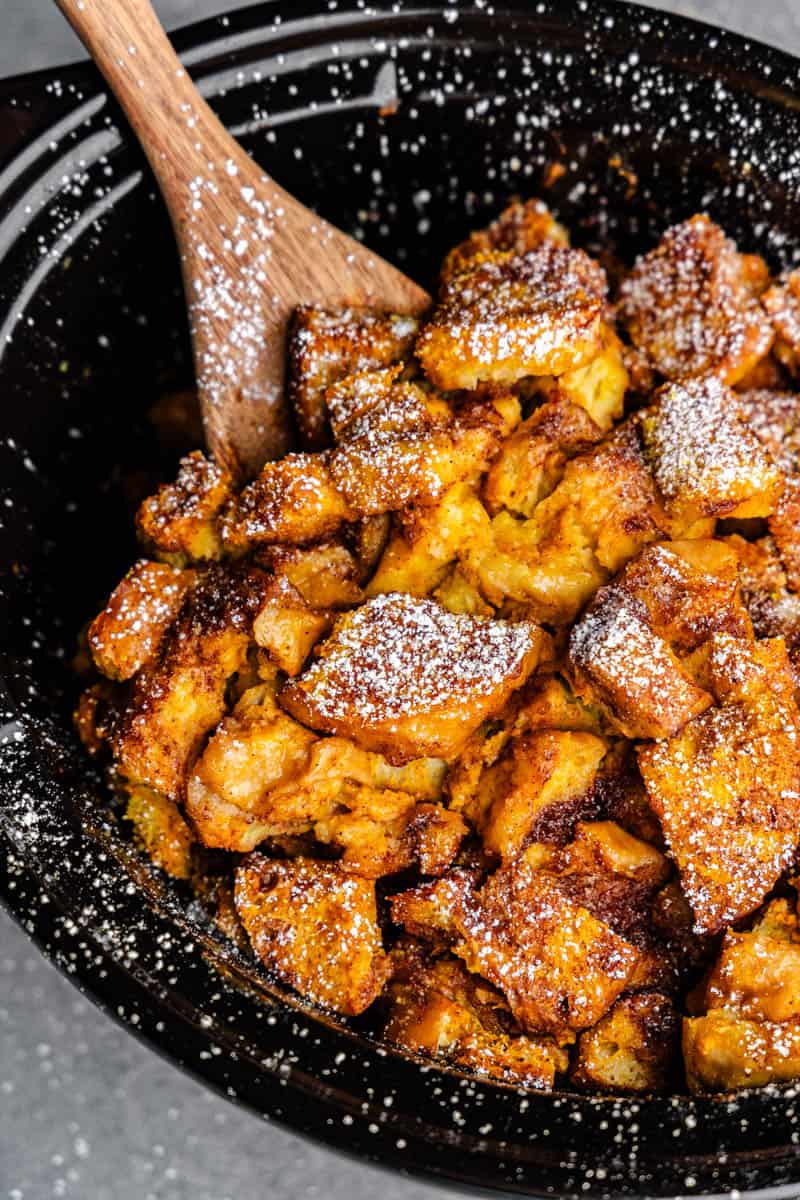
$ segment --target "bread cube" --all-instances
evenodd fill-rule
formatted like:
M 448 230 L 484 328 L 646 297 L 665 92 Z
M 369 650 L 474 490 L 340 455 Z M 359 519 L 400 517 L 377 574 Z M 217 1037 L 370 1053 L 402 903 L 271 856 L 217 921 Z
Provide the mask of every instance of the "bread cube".
M 677 736 L 638 748 L 639 763 L 651 803 L 660 820 L 670 852 L 678 864 L 683 889 L 693 909 L 697 932 L 716 932 L 748 915 L 759 905 L 793 857 L 800 812 L 800 725 L 790 664 L 781 639 L 754 644 L 719 633 L 711 641 L 709 684 L 719 704 L 689 722 Z
M 253 623 L 253 633 L 256 643 L 265 649 L 276 666 L 290 676 L 298 674 L 315 644 L 328 630 L 332 623 L 332 614 L 322 612 L 309 606 L 298 591 L 283 577 L 278 576 L 266 586 L 262 603 Z
M 602 326 L 600 351 L 588 364 L 566 372 L 557 377 L 545 377 L 534 381 L 537 388 L 542 390 L 546 396 L 559 395 L 583 410 L 602 432 L 607 433 L 623 415 L 625 395 L 629 385 L 629 375 L 625 363 L 625 348 L 611 326 L 604 322 Z
M 313 454 L 290 454 L 278 461 L 266 463 L 259 476 L 239 493 L 227 508 L 221 524 L 223 543 L 230 553 L 242 553 L 255 546 L 280 544 L 301 545 L 327 537 L 358 516 L 349 506 L 331 476 L 328 452 Z
M 194 579 L 194 572 L 177 570 L 167 564 L 140 560 L 131 569 L 113 591 L 106 606 L 88 628 L 88 642 L 93 661 L 100 672 L 112 680 L 122 681 L 129 679 L 153 657 L 163 636 L 176 617 L 184 598 Z
M 548 1038 L 529 1038 L 514 1030 L 510 1018 L 504 1022 L 504 1002 L 500 993 L 467 972 L 457 960 L 448 956 L 432 960 L 421 958 L 406 978 L 395 978 L 389 989 L 389 1012 L 383 1036 L 412 1052 L 444 1057 L 449 1062 L 495 1080 L 538 1089 L 552 1088 L 557 1072 L 565 1071 L 568 1064 L 567 1053 Z
M 644 415 L 643 428 L 646 455 L 670 516 L 684 529 L 702 517 L 764 517 L 773 512 L 783 489 L 783 476 L 750 428 L 737 417 L 737 396 L 713 377 L 709 377 L 670 385 L 656 394 L 657 404 Z
M 483 772 L 476 791 L 479 830 L 486 848 L 506 860 L 514 858 L 529 841 L 568 841 L 577 819 L 592 811 L 592 789 L 599 766 L 606 754 L 607 743 L 591 733 L 554 730 L 541 730 L 513 739 L 498 762 Z
M 523 203 L 515 202 L 508 206 L 487 228 L 473 233 L 449 252 L 444 261 L 441 272 L 441 278 L 443 282 L 464 271 L 475 257 L 496 251 L 510 251 L 519 254 L 535 249 L 544 241 L 551 240 L 565 246 L 569 246 L 569 236 L 566 229 L 556 221 L 545 204 L 540 199 L 530 199 Z
M 462 817 L 438 804 L 420 802 L 410 793 L 360 786 L 347 785 L 337 799 L 340 807 L 334 815 L 316 822 L 313 835 L 320 843 L 333 845 L 342 851 L 340 865 L 344 871 L 372 879 L 392 874 L 417 866 L 423 875 L 442 875 L 452 863 L 469 829 Z
M 558 375 L 587 363 L 601 350 L 602 334 L 601 321 L 607 286 L 604 271 L 582 251 L 572 249 L 548 239 L 522 254 L 511 251 L 493 251 L 470 258 L 463 271 L 444 281 L 438 303 L 419 336 L 415 349 L 426 376 L 441 390 L 472 389 L 482 382 L 513 383 L 527 375 Z
M 349 308 L 334 312 L 303 304 L 295 311 L 289 333 L 288 354 L 288 392 L 303 449 L 313 451 L 324 449 L 332 443 L 324 392 L 332 385 L 351 372 L 388 366 L 409 356 L 418 330 L 418 321 L 412 317 L 381 313 L 366 308 Z
M 770 1022 L 786 1022 L 800 1019 L 800 928 L 795 907 L 783 898 L 771 901 L 763 917 L 747 932 L 726 931 L 720 954 L 705 984 L 705 1006 L 710 1009 L 724 1009 L 749 1019 Z
M 141 504 L 136 517 L 137 531 L 142 544 L 160 559 L 178 566 L 197 561 L 219 559 L 221 551 L 219 521 L 221 511 L 230 498 L 232 483 L 230 476 L 223 468 L 205 457 L 201 451 L 193 451 L 182 459 L 175 481 L 161 486 L 156 493 Z
M 529 518 L 539 502 L 551 493 L 561 478 L 567 461 L 588 449 L 601 439 L 601 430 L 583 410 L 557 391 L 554 396 L 543 404 L 504 441 L 490 468 L 483 485 L 483 499 L 490 513 L 495 514 L 503 508 Z
M 701 1017 L 683 1020 L 683 1051 L 689 1088 L 695 1092 L 726 1092 L 734 1089 L 760 1087 L 772 1083 L 795 1079 L 800 1075 L 800 1021 L 774 1023 L 748 1020 L 723 1010 L 713 1010 Z
M 343 874 L 335 864 L 300 858 L 287 861 L 271 860 L 255 852 L 242 861 L 236 872 L 235 904 L 256 954 L 275 975 L 309 999 L 344 1015 L 356 1015 L 364 1011 L 380 993 L 387 974 L 387 962 L 377 922 L 374 883 Z
M 358 610 L 338 618 L 331 636 L 319 647 L 319 657 L 280 693 L 282 706 L 310 728 L 351 737 L 365 748 L 378 751 L 395 763 L 427 755 L 451 760 L 482 720 L 499 711 L 511 692 L 523 683 L 538 662 L 543 635 L 532 623 L 513 623 L 451 614 L 432 601 L 393 593 L 373 598 Z
M 692 718 L 710 706 L 713 698 L 697 684 L 676 655 L 692 651 L 717 630 L 748 638 L 752 631 L 738 592 L 738 562 L 735 552 L 721 542 L 701 539 L 648 546 L 611 584 L 601 590 L 570 633 L 569 664 L 575 690 L 583 698 L 600 706 L 608 719 L 624 735 L 635 739 L 673 736 Z
M 739 558 L 741 586 L 743 601 L 751 618 L 756 635 L 760 638 L 783 637 L 790 651 L 800 645 L 800 596 L 789 590 L 787 578 L 772 539 L 763 538 L 750 542 L 735 534 L 727 539 Z
M 258 561 L 279 576 L 285 578 L 291 586 L 297 590 L 307 605 L 320 610 L 348 608 L 357 604 L 364 598 L 359 582 L 361 568 L 356 556 L 343 543 L 329 539 L 307 546 L 265 546 L 259 550 Z
M 610 1011 L 595 1026 L 579 1035 L 571 1076 L 573 1084 L 605 1091 L 643 1093 L 663 1091 L 673 1082 L 680 1043 L 680 1019 L 670 998 L 656 992 L 621 995 Z
M 402 366 L 398 365 L 381 370 L 368 370 L 355 372 L 346 376 L 326 391 L 325 398 L 335 443 L 339 445 L 365 438 L 376 439 L 446 426 L 450 423 L 453 413 L 448 403 L 434 392 L 414 382 L 403 381 Z
M 774 355 L 794 376 L 800 367 L 800 270 L 795 269 L 786 273 L 761 296 L 761 302 L 775 332 Z
M 154 864 L 175 878 L 188 879 L 191 872 L 191 849 L 194 839 L 191 831 L 174 801 L 146 787 L 134 786 L 128 790 L 125 818 L 133 823 L 135 841 L 142 847 Z
M 656 247 L 638 260 L 620 287 L 620 314 L 635 346 L 644 353 L 658 372 L 674 382 L 711 374 L 730 386 L 739 380 L 768 352 L 773 340 L 772 327 L 758 301 L 757 288 L 764 285 L 764 271 L 754 270 L 754 257 L 741 255 L 720 228 L 702 213 L 667 230 Z
M 131 695 L 114 729 L 112 744 L 119 772 L 128 782 L 142 784 L 175 800 L 181 799 L 188 771 L 205 738 L 225 713 L 225 692 L 230 680 L 246 663 L 252 621 L 260 603 L 267 576 L 252 568 L 212 568 L 206 570 L 186 598 L 173 626 L 162 641 L 156 657 L 136 674 Z
M 474 878 L 466 872 L 456 872 L 393 898 L 392 918 L 413 934 L 429 938 L 445 937 L 470 971 L 481 975 L 503 993 L 516 1020 L 526 1032 L 550 1034 L 562 1044 L 571 1041 L 575 1032 L 594 1024 L 612 1006 L 639 962 L 641 952 L 580 905 L 572 902 L 553 876 L 532 866 L 525 856 L 497 871 L 480 890 L 474 890 Z

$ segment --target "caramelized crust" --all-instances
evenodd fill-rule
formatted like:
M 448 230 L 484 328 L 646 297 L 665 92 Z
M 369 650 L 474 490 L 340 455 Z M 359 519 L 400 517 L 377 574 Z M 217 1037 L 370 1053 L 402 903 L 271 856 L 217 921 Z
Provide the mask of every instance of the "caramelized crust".
M 139 508 L 136 519 L 137 531 L 142 544 L 161 559 L 181 566 L 188 562 L 216 559 L 220 556 L 219 514 L 231 495 L 231 479 L 221 467 L 205 457 L 201 451 L 193 451 L 181 460 L 179 472 L 174 482 L 162 485 L 155 495 L 145 500 Z
M 754 256 L 742 256 L 720 228 L 702 213 L 668 230 L 654 250 L 639 258 L 620 288 L 620 314 L 635 346 L 645 354 L 657 371 L 670 380 L 678 381 L 709 374 L 730 385 L 740 380 L 769 351 L 773 338 L 772 328 L 757 300 L 758 286 L 765 286 L 765 269 Z
M 177 615 L 187 591 L 193 582 L 194 572 L 182 571 L 165 564 L 140 559 L 114 589 L 106 606 L 89 627 L 88 642 L 94 664 L 102 674 L 110 679 L 121 681 L 131 678 L 155 653 L 163 636 Z
M 677 657 L 701 646 L 714 632 L 725 631 L 745 638 L 751 634 L 750 623 L 739 598 L 737 557 L 726 545 L 715 541 L 702 539 L 649 546 L 613 583 L 602 589 L 572 630 L 569 645 L 569 660 L 574 688 L 582 698 L 600 706 L 609 720 L 628 738 L 670 737 L 712 704 L 712 696 L 696 683 Z
M 310 607 L 322 610 L 347 608 L 357 604 L 364 598 L 359 582 L 361 568 L 356 556 L 341 542 L 326 540 L 307 546 L 264 546 L 259 553 L 259 562 L 287 581 Z
M 524 254 L 496 251 L 470 258 L 462 272 L 444 281 L 437 307 L 419 336 L 415 350 L 427 377 L 442 390 L 471 389 L 483 381 L 512 383 L 528 375 L 557 375 L 585 364 L 600 351 L 602 338 L 601 318 L 607 292 L 604 271 L 584 253 L 548 240 Z
M 502 991 L 516 1020 L 526 1032 L 548 1033 L 562 1043 L 572 1041 L 573 1033 L 596 1023 L 622 991 L 639 960 L 640 952 L 579 904 L 571 902 L 552 875 L 535 869 L 524 857 L 496 872 L 477 892 L 468 873 L 455 872 L 438 881 L 396 896 L 392 904 L 392 918 L 411 932 L 426 938 L 437 932 L 451 941 L 454 954 L 464 959 L 469 970 L 481 975 Z
M 441 278 L 443 282 L 463 272 L 476 257 L 499 251 L 521 254 L 535 249 L 546 241 L 554 241 L 565 246 L 569 246 L 569 236 L 565 228 L 556 221 L 545 204 L 540 199 L 531 199 L 523 203 L 515 202 L 510 205 L 485 229 L 474 232 L 464 241 L 452 249 L 445 258 L 441 271 Z
M 521 1034 L 515 1027 L 501 994 L 479 979 L 470 975 L 458 961 L 448 956 L 432 960 L 417 954 L 410 970 L 395 978 L 389 989 L 389 1012 L 384 1034 L 387 1039 L 413 1052 L 442 1056 L 455 1065 L 499 1081 L 539 1089 L 552 1088 L 557 1072 L 566 1071 L 568 1054 L 549 1038 L 532 1038 Z
M 571 1076 L 573 1084 L 598 1090 L 642 1093 L 663 1091 L 675 1077 L 675 1060 L 679 1053 L 680 1019 L 670 998 L 655 991 L 621 996 L 611 1010 L 591 1029 L 580 1034 Z
M 451 614 L 433 602 L 396 594 L 373 597 L 363 607 L 338 619 L 331 636 L 319 649 L 319 658 L 295 681 L 283 688 L 281 703 L 293 715 L 310 727 L 351 737 L 366 748 L 376 750 L 396 763 L 427 755 L 452 759 L 476 725 L 500 709 L 510 693 L 526 679 L 538 662 L 543 634 L 531 623 L 512 623 Z
M 761 302 L 772 324 L 776 337 L 774 352 L 777 359 L 793 374 L 797 374 L 800 363 L 800 269 L 788 272 L 762 295 Z
M 751 618 L 756 635 L 760 638 L 783 637 L 790 651 L 800 645 L 800 596 L 789 590 L 786 575 L 772 540 L 765 537 L 751 543 L 738 535 L 733 535 L 727 540 L 738 555 L 740 566 L 740 578 L 743 600 Z
M 331 477 L 328 453 L 312 454 L 290 454 L 278 461 L 266 463 L 259 476 L 231 501 L 222 521 L 223 544 L 230 553 L 241 553 L 253 545 L 287 543 L 291 545 L 312 542 L 336 532 L 345 523 L 359 515 L 351 510 Z
M 118 769 L 129 782 L 143 784 L 173 799 L 181 798 L 188 770 L 209 731 L 218 723 L 225 713 L 225 692 L 229 679 L 244 665 L 253 618 L 260 602 L 267 577 L 253 568 L 230 569 L 210 568 L 186 597 L 176 621 L 162 641 L 155 659 L 135 676 L 132 694 L 116 725 L 113 737 L 113 748 Z
M 305 601 L 300 593 L 283 577 L 278 576 L 265 587 L 262 603 L 254 622 L 253 631 L 255 642 L 266 650 L 270 658 L 280 670 L 291 676 L 299 674 L 315 643 L 330 629 L 333 615 L 311 608 Z
M 800 813 L 800 725 L 791 670 L 782 640 L 754 643 L 717 634 L 712 641 L 707 680 L 720 705 L 689 721 L 679 736 L 638 748 L 639 763 L 651 803 L 659 817 L 671 852 L 679 867 L 682 886 L 695 914 L 695 928 L 701 932 L 715 932 L 753 912 L 792 859 Z
M 751 1088 L 797 1078 L 800 1073 L 800 1021 L 777 1024 L 751 1021 L 721 1010 L 712 1010 L 706 1016 L 684 1020 L 683 1035 L 683 1052 L 689 1088 L 695 1092 L 723 1092 L 741 1088 Z
M 343 874 L 335 864 L 300 858 L 289 861 L 273 861 L 257 853 L 244 860 L 236 871 L 235 906 L 256 954 L 275 975 L 315 1002 L 345 1015 L 356 1015 L 369 1006 L 381 990 L 389 967 L 381 946 L 373 883 Z
M 301 306 L 295 311 L 289 335 L 288 352 L 288 391 L 303 449 L 313 451 L 324 449 L 332 442 L 324 393 L 330 386 L 352 372 L 388 366 L 401 360 L 409 355 L 418 330 L 418 321 L 411 317 L 380 313 L 374 310 L 353 308 L 332 312 L 311 306 Z
M 794 906 L 783 898 L 772 901 L 750 931 L 740 933 L 730 930 L 726 932 L 720 955 L 705 985 L 705 1006 L 710 1009 L 725 1009 L 749 1019 L 771 1022 L 784 1022 L 800 1019 L 800 929 Z
M 783 488 L 783 474 L 771 460 L 755 435 L 737 416 L 738 396 L 714 378 L 710 377 L 667 386 L 657 394 L 657 405 L 644 416 L 643 429 L 647 457 L 669 513 L 684 529 L 702 517 L 764 517 L 773 511 Z

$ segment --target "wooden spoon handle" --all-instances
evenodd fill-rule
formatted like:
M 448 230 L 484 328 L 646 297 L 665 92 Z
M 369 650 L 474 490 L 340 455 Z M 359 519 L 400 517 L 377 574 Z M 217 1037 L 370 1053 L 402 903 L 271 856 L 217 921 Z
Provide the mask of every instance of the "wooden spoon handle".
M 243 153 L 199 94 L 178 58 L 149 0 L 54 0 L 95 61 L 121 105 L 148 157 L 173 217 L 181 220 L 188 197 L 187 185 L 200 166 L 207 171 L 209 162 L 224 162 L 224 154 Z

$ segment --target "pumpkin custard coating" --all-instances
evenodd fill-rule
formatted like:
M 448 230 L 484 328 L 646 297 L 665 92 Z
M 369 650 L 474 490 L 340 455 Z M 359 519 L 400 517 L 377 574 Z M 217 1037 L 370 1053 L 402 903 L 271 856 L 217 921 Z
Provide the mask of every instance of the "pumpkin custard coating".
M 86 630 L 76 665 L 84 680 L 75 715 L 77 733 L 114 792 L 114 811 L 142 861 L 206 914 L 262 987 L 383 1038 L 386 1050 L 513 1089 L 570 1089 L 634 1097 L 656 1092 L 722 1092 L 800 1078 L 800 937 L 795 887 L 800 847 L 800 396 L 800 273 L 778 275 L 702 213 L 665 232 L 657 245 L 628 266 L 609 247 L 593 258 L 539 198 L 511 202 L 486 228 L 467 231 L 443 261 L 435 304 L 420 317 L 373 308 L 301 306 L 287 335 L 287 391 L 299 438 L 295 449 L 239 485 L 183 436 L 175 475 L 140 504 L 135 525 L 143 551 Z

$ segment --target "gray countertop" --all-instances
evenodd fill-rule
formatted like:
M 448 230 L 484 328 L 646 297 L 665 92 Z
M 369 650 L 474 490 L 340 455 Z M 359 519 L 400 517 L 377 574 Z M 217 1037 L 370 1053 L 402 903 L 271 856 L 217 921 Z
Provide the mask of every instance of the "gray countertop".
M 48 1197 L 105 1200 L 300 1200 L 372 1197 L 379 1191 L 386 1200 L 443 1200 L 456 1195 L 356 1165 L 236 1109 L 155 1056 L 90 1004 L 43 959 L 6 915 L 0 917 L 0 1200 L 44 1200 Z M 0 0 L 0 76 L 74 59 L 80 48 L 50 0 Z M 674 0 L 659 6 L 716 22 L 800 53 L 800 5 L 797 0 Z M 170 27 L 223 11 L 227 0 L 161 0 L 155 6 Z

